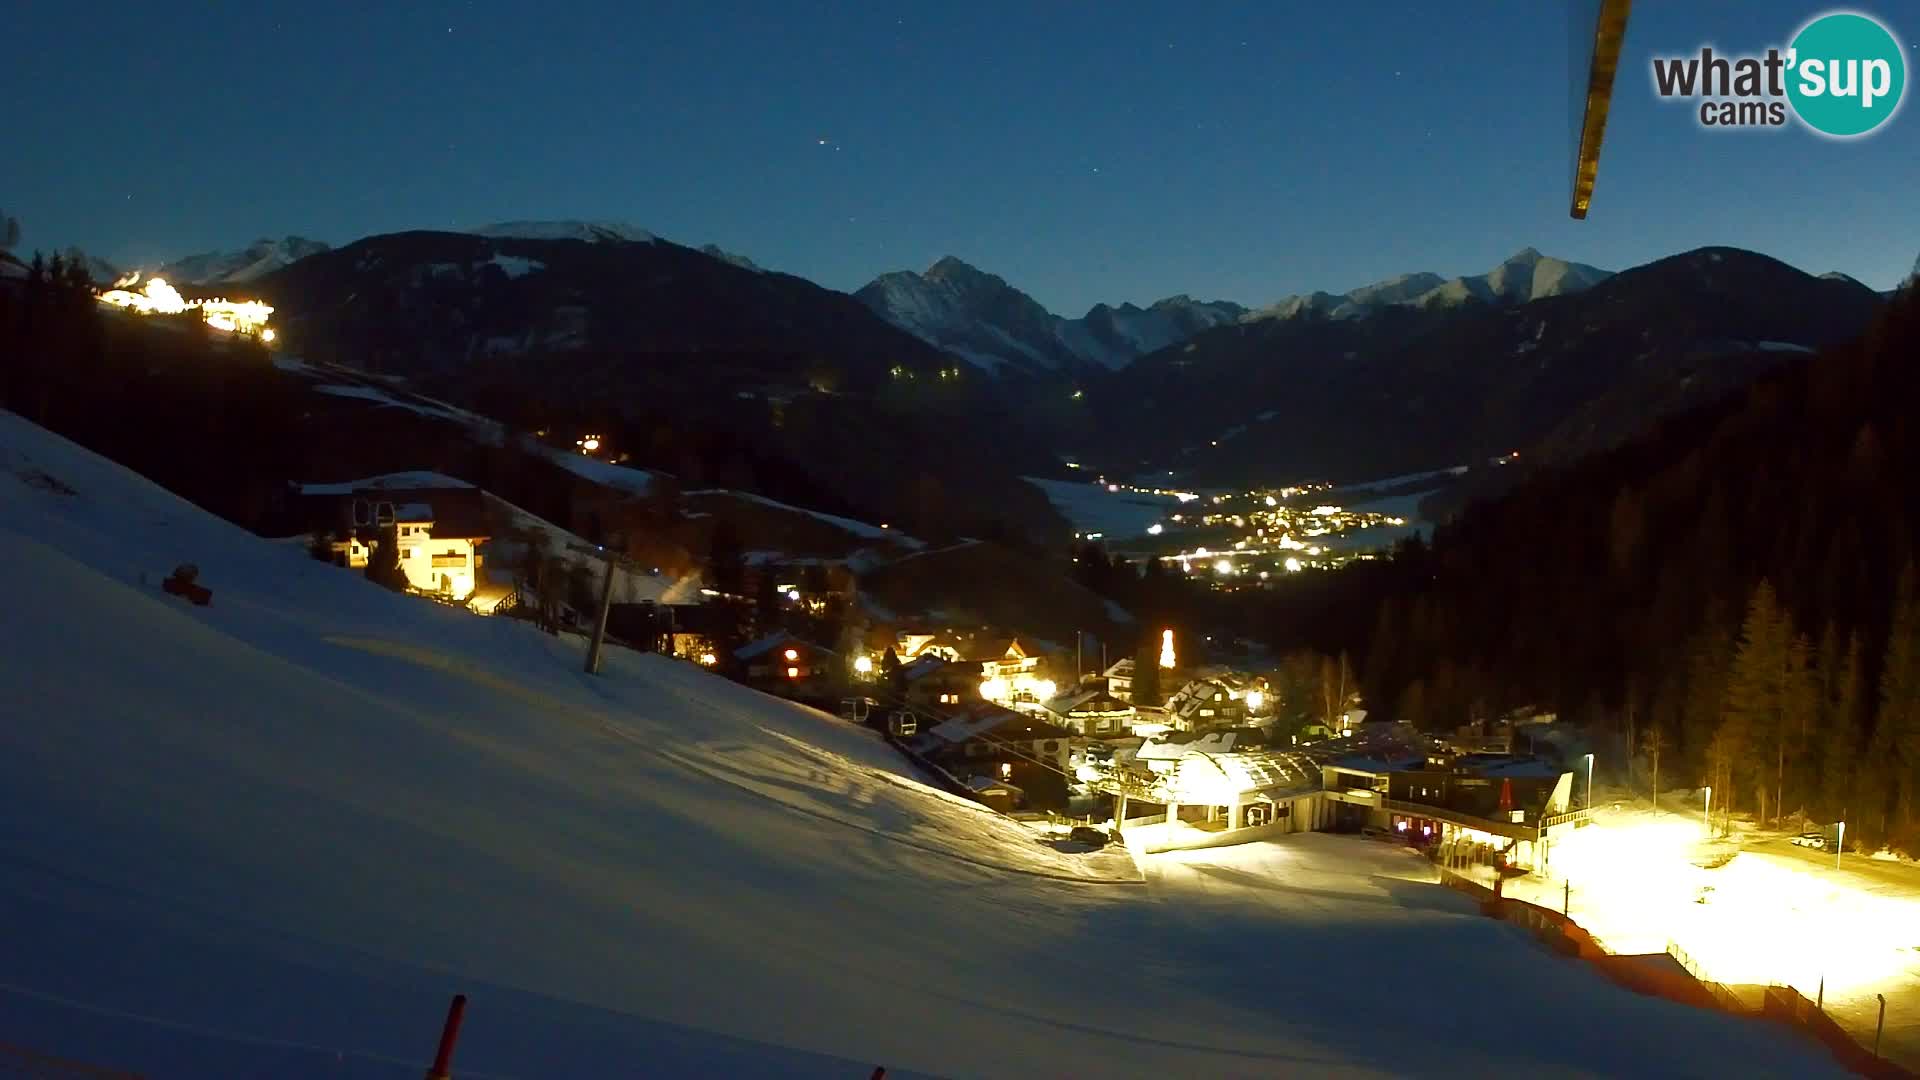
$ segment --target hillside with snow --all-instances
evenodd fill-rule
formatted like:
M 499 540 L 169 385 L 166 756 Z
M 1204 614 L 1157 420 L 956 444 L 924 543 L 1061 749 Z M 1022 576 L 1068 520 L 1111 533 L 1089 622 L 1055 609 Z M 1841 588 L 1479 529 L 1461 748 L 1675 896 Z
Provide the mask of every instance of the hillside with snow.
M 453 1072 L 460 1077 L 741 1076 L 1021 1076 L 1534 1074 L 1834 1074 L 1829 1062 L 1774 1028 L 1627 994 L 1474 910 L 1407 852 L 1333 835 L 1145 860 L 1055 851 L 1009 820 L 932 789 L 867 730 L 750 691 L 685 664 L 613 650 L 600 677 L 582 674 L 579 642 L 391 593 L 230 525 L 11 414 L 0 413 L 0 566 L 15 614 L 0 625 L 10 687 L 0 704 L 0 982 L 0 1042 L 152 1076 L 419 1077 L 450 993 L 472 996 Z M 1441 1038 L 1380 1039 L 1395 988 L 1429 981 L 1472 991 L 1420 997 L 1421 1023 Z M 178 562 L 195 562 L 213 603 L 193 608 L 156 587 Z

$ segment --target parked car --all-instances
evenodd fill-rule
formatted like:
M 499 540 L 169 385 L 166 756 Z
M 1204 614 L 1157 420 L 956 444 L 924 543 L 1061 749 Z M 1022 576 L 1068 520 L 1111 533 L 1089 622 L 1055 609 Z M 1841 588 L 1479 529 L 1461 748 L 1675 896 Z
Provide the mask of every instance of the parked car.
M 1824 834 L 1817 832 L 1806 832 L 1790 839 L 1792 844 L 1823 850 L 1829 845 Z
M 1069 831 L 1068 839 L 1072 842 L 1086 844 L 1097 847 L 1103 847 L 1111 841 L 1107 832 L 1087 826 L 1076 826 Z

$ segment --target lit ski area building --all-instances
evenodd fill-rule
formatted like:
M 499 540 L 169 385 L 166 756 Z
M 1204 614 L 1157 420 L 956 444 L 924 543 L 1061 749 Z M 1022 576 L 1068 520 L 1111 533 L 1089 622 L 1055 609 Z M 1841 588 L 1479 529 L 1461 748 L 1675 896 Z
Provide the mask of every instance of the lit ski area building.
M 1316 832 L 1158 855 L 1049 842 L 1015 820 L 936 787 L 877 732 L 723 679 L 700 664 L 612 648 L 589 676 L 578 639 L 407 597 L 311 558 L 301 543 L 257 537 L 10 413 L 0 413 L 0 560 L 13 614 L 0 625 L 7 684 L 0 716 L 0 1044 L 119 1073 L 152 1076 L 419 1077 L 452 993 L 469 995 L 454 1077 L 870 1077 L 1204 1077 L 1461 1075 L 1839 1076 L 1826 1050 L 1778 1026 L 1633 993 L 1492 918 L 1408 847 Z M 1254 829 L 1305 816 L 1292 793 L 1326 782 L 1288 758 L 1194 759 L 1168 772 L 1176 789 Z M 1384 1017 L 1383 1003 L 1436 979 L 1467 992 L 1421 994 L 1416 1027 Z M 193 563 L 212 603 L 198 607 L 160 588 L 177 565 Z M 1294 978 L 1301 969 L 1349 972 L 1332 980 Z

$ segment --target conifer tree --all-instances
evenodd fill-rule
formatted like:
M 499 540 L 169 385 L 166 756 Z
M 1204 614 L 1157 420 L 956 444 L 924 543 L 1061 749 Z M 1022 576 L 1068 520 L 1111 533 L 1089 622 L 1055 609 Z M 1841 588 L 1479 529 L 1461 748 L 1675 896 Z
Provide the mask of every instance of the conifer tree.
M 1791 663 L 1788 629 L 1771 584 L 1763 579 L 1753 590 L 1726 683 L 1721 731 L 1722 765 L 1754 782 L 1761 819 L 1765 819 L 1767 796 L 1779 780 L 1776 762 L 1783 761 L 1782 726 L 1785 675 Z
M 1838 687 L 1825 724 L 1821 761 L 1821 806 L 1826 814 L 1842 820 L 1860 804 L 1852 791 L 1861 739 L 1861 714 L 1867 700 L 1864 650 L 1860 634 L 1856 632 L 1850 637 L 1842 663 Z
M 1920 586 L 1913 563 L 1908 563 L 1899 579 L 1881 674 L 1876 750 L 1890 758 L 1884 763 L 1891 776 L 1898 821 L 1903 828 L 1912 824 L 1916 790 L 1920 785 Z
M 1135 657 L 1132 696 L 1135 705 L 1154 707 L 1163 705 L 1162 670 L 1159 665 L 1159 641 L 1150 635 L 1144 639 Z
M 365 575 L 369 580 L 395 591 L 403 591 L 407 585 L 407 578 L 400 564 L 399 546 L 396 526 L 386 525 L 381 530 L 365 569 Z

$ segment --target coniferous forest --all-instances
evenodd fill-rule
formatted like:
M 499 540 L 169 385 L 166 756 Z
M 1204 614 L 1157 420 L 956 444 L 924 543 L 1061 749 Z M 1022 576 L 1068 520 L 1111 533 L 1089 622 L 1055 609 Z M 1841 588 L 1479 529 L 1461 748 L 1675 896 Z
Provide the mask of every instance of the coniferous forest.
M 1506 499 L 1472 508 L 1425 543 L 1405 544 L 1390 562 L 1367 565 L 1334 590 L 1345 607 L 1377 613 L 1360 651 L 1369 699 L 1386 714 L 1430 728 L 1451 728 L 1525 705 L 1611 729 L 1645 761 L 1660 754 L 1665 787 L 1713 785 L 1715 806 L 1775 819 L 1792 814 L 1849 822 L 1849 836 L 1920 851 L 1920 589 L 1914 566 L 1920 555 L 1920 375 L 1920 298 L 1911 284 L 1888 305 L 1862 340 L 1784 369 L 1728 401 L 1662 423 L 1631 445 L 1536 478 Z

